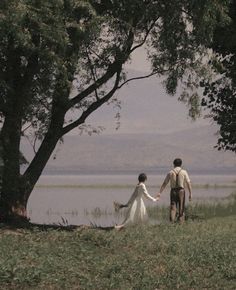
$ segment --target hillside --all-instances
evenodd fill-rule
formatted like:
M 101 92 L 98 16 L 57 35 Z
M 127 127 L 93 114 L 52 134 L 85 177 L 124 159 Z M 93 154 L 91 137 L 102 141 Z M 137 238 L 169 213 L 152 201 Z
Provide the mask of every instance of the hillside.
M 197 172 L 214 172 L 222 173 L 227 172 L 233 174 L 236 170 L 236 155 L 231 152 L 219 152 L 213 148 L 218 139 L 214 135 L 217 130 L 216 126 L 209 125 L 209 120 L 201 118 L 194 122 L 187 118 L 187 109 L 185 105 L 178 101 L 178 94 L 174 97 L 167 96 L 160 79 L 155 77 L 131 83 L 123 88 L 116 94 L 121 102 L 121 125 L 118 131 L 114 130 L 117 124 L 114 118 L 118 110 L 113 103 L 105 105 L 89 117 L 86 123 L 92 126 L 102 126 L 107 129 L 100 135 L 78 135 L 78 128 L 64 138 L 64 143 L 56 148 L 56 160 L 52 157 L 44 172 L 53 174 L 62 173 L 123 172 L 151 171 L 161 173 L 169 167 L 176 156 L 182 157 L 186 167 Z M 22 144 L 22 151 L 29 160 L 32 156 L 32 150 L 26 142 Z M 130 77 L 147 74 L 144 72 L 138 72 L 133 70 L 129 72 Z
M 64 144 L 60 145 L 56 150 L 56 154 L 53 155 L 45 170 L 45 173 L 57 174 L 60 173 L 72 173 L 133 172 L 145 171 L 150 172 L 162 172 L 171 166 L 172 161 L 175 157 L 179 157 L 183 158 L 185 167 L 196 172 L 223 173 L 236 173 L 236 163 L 235 154 L 230 152 L 220 152 L 213 148 L 216 141 L 216 136 L 214 136 L 214 129 L 210 126 L 206 126 L 193 130 L 184 130 L 179 132 L 164 134 L 152 134 L 148 133 L 132 134 L 117 134 L 108 135 L 104 134 L 89 136 L 85 135 L 79 136 L 67 136 L 64 140 Z M 29 157 L 30 149 L 26 143 L 22 150 Z

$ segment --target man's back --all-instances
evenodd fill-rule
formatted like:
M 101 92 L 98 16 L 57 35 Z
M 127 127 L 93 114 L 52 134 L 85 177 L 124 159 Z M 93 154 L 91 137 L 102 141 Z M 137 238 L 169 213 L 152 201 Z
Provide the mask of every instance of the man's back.
M 188 174 L 186 170 L 185 170 L 180 167 L 175 167 L 174 169 L 169 172 L 169 174 L 170 184 L 171 188 L 184 188 L 188 182 L 189 183 L 190 183 L 190 179 Z

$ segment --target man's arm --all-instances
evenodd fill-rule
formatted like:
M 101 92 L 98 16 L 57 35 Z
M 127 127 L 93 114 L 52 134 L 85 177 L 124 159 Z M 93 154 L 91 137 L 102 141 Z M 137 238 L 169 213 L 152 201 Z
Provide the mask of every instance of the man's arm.
M 170 173 L 168 173 L 162 185 L 161 186 L 159 193 L 158 192 L 157 197 L 160 197 L 161 194 L 167 185 L 170 179 Z
M 186 170 L 186 184 L 189 194 L 189 201 L 193 200 L 192 199 L 192 188 L 190 179 L 188 174 Z
M 193 200 L 192 199 L 192 190 L 191 183 L 192 182 L 188 181 L 186 183 L 188 189 L 189 195 L 189 201 Z

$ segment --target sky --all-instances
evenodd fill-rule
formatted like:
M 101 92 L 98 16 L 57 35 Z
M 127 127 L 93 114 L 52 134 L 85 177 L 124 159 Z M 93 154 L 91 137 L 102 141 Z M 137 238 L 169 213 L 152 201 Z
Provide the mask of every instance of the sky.
M 188 117 L 188 110 L 184 104 L 178 101 L 178 96 L 168 96 L 159 78 L 155 77 L 131 82 L 127 85 L 122 87 L 116 95 L 121 102 L 121 108 L 120 112 L 121 116 L 119 129 L 116 131 L 117 123 L 115 117 L 118 110 L 111 105 L 104 105 L 90 116 L 87 121 L 87 123 L 93 126 L 100 126 L 105 127 L 105 131 L 103 133 L 111 134 L 134 133 L 142 133 L 146 132 L 151 133 L 169 133 L 189 129 L 199 128 L 199 127 L 209 125 L 209 120 L 201 118 L 194 122 Z M 132 58 L 132 62 L 127 65 L 126 69 L 137 75 L 146 75 L 150 69 L 146 57 L 144 49 L 139 49 Z

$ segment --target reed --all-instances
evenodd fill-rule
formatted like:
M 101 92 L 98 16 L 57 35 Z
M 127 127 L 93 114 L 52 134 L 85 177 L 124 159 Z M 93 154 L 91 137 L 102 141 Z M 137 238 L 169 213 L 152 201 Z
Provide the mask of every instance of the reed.
M 203 219 L 210 218 L 218 216 L 222 216 L 222 217 L 234 214 L 236 214 L 236 193 L 233 193 L 225 198 L 215 199 L 210 202 L 202 202 L 202 201 L 190 203 L 188 205 L 186 208 L 186 219 Z M 103 209 L 96 207 L 91 210 L 85 209 L 83 213 L 87 216 L 90 216 L 96 219 L 103 217 L 109 218 L 112 217 L 116 218 L 119 217 L 124 217 L 127 209 L 122 209 L 118 211 L 114 211 L 107 209 Z M 165 221 L 169 219 L 169 206 L 152 206 L 147 208 L 148 214 L 151 220 L 160 222 Z
M 196 219 L 207 219 L 215 217 L 225 217 L 231 215 L 235 215 L 236 213 L 236 193 L 233 193 L 228 196 L 227 197 L 213 200 L 210 202 L 200 202 L 202 201 L 190 203 L 186 207 L 186 212 L 185 210 L 186 218 L 187 219 L 191 220 Z M 165 206 L 161 207 L 148 207 L 148 211 L 150 218 L 154 219 L 158 219 L 162 221 L 168 219 L 169 217 L 169 208 Z

